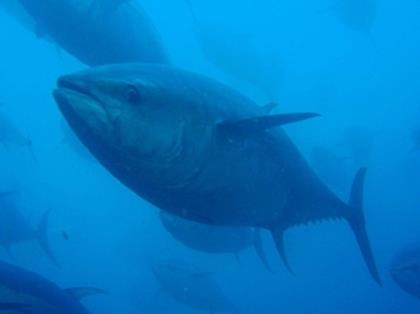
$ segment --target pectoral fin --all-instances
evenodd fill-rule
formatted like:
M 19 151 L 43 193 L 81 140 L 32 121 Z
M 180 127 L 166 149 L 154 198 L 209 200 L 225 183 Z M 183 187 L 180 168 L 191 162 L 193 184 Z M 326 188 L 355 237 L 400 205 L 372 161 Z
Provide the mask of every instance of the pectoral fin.
M 101 294 L 107 294 L 107 292 L 105 290 L 97 288 L 89 287 L 76 287 L 72 288 L 65 289 L 65 291 L 66 291 L 75 298 L 79 300 L 92 295 Z
M 237 121 L 226 121 L 218 123 L 217 127 L 221 131 L 226 133 L 230 135 L 245 136 L 249 136 L 270 129 L 288 124 L 297 122 L 320 116 L 319 114 L 313 113 L 293 113 L 291 114 L 281 114 L 261 116 L 241 120 Z
M 271 113 L 274 109 L 278 107 L 278 103 L 274 102 L 271 102 L 261 107 L 262 110 L 261 110 L 264 115 L 267 115 Z

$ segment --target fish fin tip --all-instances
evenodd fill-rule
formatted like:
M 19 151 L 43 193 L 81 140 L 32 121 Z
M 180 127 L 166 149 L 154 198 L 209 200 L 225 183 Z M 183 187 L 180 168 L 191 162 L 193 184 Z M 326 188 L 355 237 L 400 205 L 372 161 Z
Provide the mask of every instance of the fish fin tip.
M 363 196 L 364 184 L 367 171 L 367 168 L 360 168 L 355 177 L 352 186 L 348 205 L 349 207 L 349 212 L 346 218 L 356 238 L 360 250 L 364 260 L 371 275 L 375 282 L 380 286 L 382 286 L 382 281 L 374 258 L 373 253 L 366 229 L 365 224 L 365 219 L 363 209 Z
M 275 229 L 271 231 L 276 248 L 287 270 L 291 275 L 295 276 L 295 273 L 292 268 L 288 260 L 284 244 L 284 229 Z
M 271 129 L 276 127 L 280 127 L 289 124 L 298 122 L 309 119 L 322 116 L 317 113 L 307 112 L 304 113 L 277 114 L 271 115 L 257 116 L 252 118 L 248 118 L 240 120 L 234 121 L 222 121 L 217 124 L 218 129 L 230 135 L 248 136 Z
M 74 288 L 70 288 L 64 289 L 64 290 L 78 300 L 94 295 L 103 294 L 107 294 L 109 293 L 105 290 L 99 288 L 91 287 L 72 287 Z

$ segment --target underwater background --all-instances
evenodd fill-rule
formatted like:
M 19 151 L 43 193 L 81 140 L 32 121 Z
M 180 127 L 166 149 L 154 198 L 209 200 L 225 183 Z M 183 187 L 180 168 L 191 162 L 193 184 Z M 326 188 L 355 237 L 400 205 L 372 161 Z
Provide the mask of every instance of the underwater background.
M 420 2 L 415 0 L 390 1 L 378 0 L 366 6 L 340 8 L 337 4 L 346 0 L 288 1 L 256 0 L 191 0 L 195 17 L 183 0 L 135 0 L 147 13 L 159 34 L 172 64 L 216 79 L 238 90 L 261 105 L 276 101 L 279 112 L 317 112 L 323 117 L 285 127 L 288 134 L 322 179 L 343 199 L 347 199 L 354 174 L 360 166 L 368 166 L 365 194 L 365 213 L 368 233 L 383 282 L 383 288 L 376 285 L 368 274 L 353 236 L 344 222 L 336 221 L 297 226 L 286 232 L 285 244 L 295 275 L 289 274 L 279 259 L 269 234 L 263 231 L 264 248 L 273 271 L 267 271 L 251 248 L 242 251 L 237 259 L 233 254 L 213 255 L 192 250 L 176 241 L 161 225 L 157 208 L 141 199 L 110 175 L 71 134 L 51 95 L 59 75 L 88 68 L 53 41 L 37 36 L 10 14 L 0 10 L 0 110 L 31 142 L 31 146 L 7 144 L 0 145 L 0 190 L 13 190 L 15 204 L 35 227 L 46 210 L 51 209 L 48 231 L 50 246 L 60 266 L 53 265 L 33 241 L 21 243 L 8 250 L 0 250 L 1 259 L 34 271 L 64 287 L 81 285 L 99 287 L 109 292 L 105 295 L 96 296 L 83 301 L 90 313 L 202 313 L 155 292 L 160 288 L 149 266 L 153 260 L 164 258 L 182 259 L 211 273 L 230 300 L 243 313 L 419 313 L 420 301 L 399 289 L 390 276 L 390 265 L 396 253 L 408 245 L 418 242 L 420 235 L 419 183 L 420 179 Z M 375 12 L 367 23 L 358 24 L 364 9 Z

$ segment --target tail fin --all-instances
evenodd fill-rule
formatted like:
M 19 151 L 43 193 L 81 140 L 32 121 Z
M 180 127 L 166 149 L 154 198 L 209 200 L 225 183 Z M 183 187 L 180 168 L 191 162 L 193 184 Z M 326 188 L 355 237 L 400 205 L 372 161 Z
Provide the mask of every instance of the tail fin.
M 48 237 L 48 223 L 49 217 L 51 210 L 47 210 L 44 214 L 39 224 L 36 234 L 39 243 L 42 248 L 48 257 L 54 265 L 59 266 L 59 264 L 52 251 L 49 244 Z
M 382 284 L 372 251 L 365 226 L 365 219 L 363 211 L 363 195 L 364 185 L 367 168 L 361 168 L 357 173 L 354 179 L 349 200 L 350 213 L 346 217 L 355 236 L 364 259 L 370 273 L 375 281 L 382 286 Z
M 272 270 L 269 264 L 266 256 L 263 249 L 263 245 L 261 235 L 261 230 L 259 229 L 255 229 L 253 233 L 254 233 L 254 247 L 257 254 L 260 259 L 265 267 L 269 272 L 272 272 Z

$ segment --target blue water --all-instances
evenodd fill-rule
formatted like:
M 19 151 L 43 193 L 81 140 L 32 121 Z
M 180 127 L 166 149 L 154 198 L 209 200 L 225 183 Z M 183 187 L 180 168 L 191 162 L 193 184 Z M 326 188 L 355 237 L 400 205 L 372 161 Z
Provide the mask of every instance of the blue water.
M 266 82 L 279 82 L 273 97 L 253 84 L 232 75 L 209 60 L 197 41 L 190 13 L 182 0 L 138 0 L 150 16 L 158 31 L 174 65 L 207 75 L 232 86 L 262 105 L 271 101 L 279 102 L 278 112 L 319 112 L 323 118 L 288 126 L 286 130 L 303 154 L 311 161 L 313 148 L 321 146 L 339 157 L 339 165 L 312 163 L 316 169 L 323 169 L 321 176 L 343 199 L 347 198 L 353 174 L 361 164 L 354 154 L 355 143 L 366 139 L 369 152 L 363 159 L 369 169 L 365 193 L 367 228 L 384 285 L 379 288 L 369 276 L 350 230 L 344 222 L 323 222 L 315 225 L 295 227 L 287 232 L 285 242 L 296 275 L 292 276 L 285 270 L 268 234 L 264 234 L 264 247 L 275 272 L 267 272 L 251 248 L 242 252 L 239 261 L 230 255 L 211 255 L 193 251 L 178 243 L 164 231 L 158 219 L 158 210 L 141 199 L 111 176 L 95 159 L 78 155 L 66 143 L 62 129 L 62 117 L 51 95 L 58 76 L 87 68 L 53 42 L 38 38 L 7 13 L 0 11 L 0 108 L 33 143 L 34 158 L 24 147 L 0 147 L 0 188 L 17 190 L 19 208 L 35 226 L 46 209 L 52 209 L 49 231 L 50 244 L 60 262 L 60 267 L 54 267 L 34 242 L 26 242 L 12 247 L 12 257 L 4 250 L 0 250 L 0 258 L 37 272 L 64 287 L 93 286 L 106 289 L 110 294 L 83 300 L 90 313 L 148 313 L 151 308 L 157 313 L 198 313 L 157 292 L 159 287 L 150 269 L 150 259 L 171 257 L 186 260 L 213 273 L 224 292 L 243 313 L 390 313 L 419 313 L 420 301 L 400 290 L 389 277 L 389 266 L 394 255 L 404 246 L 419 239 L 420 213 L 419 195 L 420 171 L 420 152 L 413 150 L 412 131 L 420 125 L 420 2 L 413 0 L 392 1 L 376 0 L 376 17 L 369 31 L 354 30 L 340 18 L 329 0 L 308 1 L 236 0 L 192 1 L 199 20 L 219 25 L 212 35 L 223 37 L 232 30 L 244 38 L 252 38 L 262 59 L 275 61 L 266 75 Z M 354 141 L 356 126 L 363 134 Z M 237 49 L 238 60 L 248 52 Z

